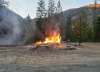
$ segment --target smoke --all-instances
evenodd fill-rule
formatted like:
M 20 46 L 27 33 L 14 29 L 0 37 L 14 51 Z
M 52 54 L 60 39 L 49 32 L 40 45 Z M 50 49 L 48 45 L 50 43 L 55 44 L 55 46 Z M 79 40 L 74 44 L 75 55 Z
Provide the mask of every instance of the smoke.
M 21 26 L 21 24 L 19 20 L 20 20 L 20 17 L 6 8 L 4 7 L 1 8 L 0 6 L 0 45 L 13 45 L 17 44 L 20 40 L 22 34 L 22 30 L 20 26 Z
M 45 27 L 45 31 L 46 35 L 52 35 L 54 32 L 59 33 L 60 33 L 60 25 L 59 27 L 60 23 L 56 21 L 56 19 L 52 17 L 46 24 Z

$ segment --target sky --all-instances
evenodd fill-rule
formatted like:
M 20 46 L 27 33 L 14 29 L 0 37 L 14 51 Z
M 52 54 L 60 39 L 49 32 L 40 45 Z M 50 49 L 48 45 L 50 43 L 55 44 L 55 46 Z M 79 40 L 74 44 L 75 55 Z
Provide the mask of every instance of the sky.
M 30 18 L 35 18 L 36 16 L 37 5 L 38 6 L 37 4 L 38 0 L 6 0 L 9 1 L 9 7 L 8 5 L 9 9 L 10 9 L 18 14 L 24 18 L 28 16 L 28 14 L 32 17 Z M 63 11 L 66 10 L 73 8 L 77 8 L 82 6 L 87 5 L 91 3 L 93 3 L 94 0 L 61 0 L 61 4 L 62 4 Z M 46 6 L 48 2 L 48 1 L 49 0 L 43 0 L 46 1 Z M 57 0 L 54 1 L 56 2 Z

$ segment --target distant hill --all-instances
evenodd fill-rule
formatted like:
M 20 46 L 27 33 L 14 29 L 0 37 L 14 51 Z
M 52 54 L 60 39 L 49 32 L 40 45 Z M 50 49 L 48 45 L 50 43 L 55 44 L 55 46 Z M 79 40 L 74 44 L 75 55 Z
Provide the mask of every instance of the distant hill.
M 92 8 L 97 7 L 95 8 L 100 8 L 100 4 L 95 4 L 97 5 L 93 4 L 88 4 L 90 5 L 86 5 L 85 7 Z
M 88 16 L 93 15 L 94 11 L 94 9 L 95 5 L 93 4 L 88 5 L 83 7 L 71 9 L 67 10 L 63 12 L 64 16 L 64 18 L 67 18 L 70 16 L 71 17 L 78 15 L 81 13 L 83 13 L 83 12 L 87 14 Z M 96 14 L 99 15 L 100 13 L 100 4 L 97 4 L 96 7 Z M 66 19 L 66 20 L 67 20 L 68 19 Z

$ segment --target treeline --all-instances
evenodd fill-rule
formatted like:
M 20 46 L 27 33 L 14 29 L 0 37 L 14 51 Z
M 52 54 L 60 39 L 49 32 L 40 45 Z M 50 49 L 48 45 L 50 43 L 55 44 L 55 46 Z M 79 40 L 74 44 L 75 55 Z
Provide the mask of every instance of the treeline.
M 79 41 L 80 42 L 95 42 L 100 41 L 100 17 L 96 17 L 95 22 L 94 24 L 94 19 L 92 16 L 89 20 L 89 16 L 87 12 L 83 10 L 80 9 L 80 14 L 76 15 L 73 15 L 76 16 L 75 20 L 73 16 L 71 16 L 71 12 L 70 15 L 64 15 L 68 17 L 67 18 L 67 21 L 66 19 L 65 21 L 66 18 L 62 17 L 64 16 L 63 12 L 62 11 L 62 7 L 60 1 L 61 0 L 59 0 L 57 4 L 56 5 L 54 0 L 48 0 L 48 5 L 47 7 L 44 0 L 39 0 L 37 10 L 36 16 L 37 14 L 36 26 L 41 34 L 41 35 L 44 34 L 44 30 L 45 24 L 46 21 L 52 19 L 50 18 L 55 19 L 56 19 L 55 22 L 58 18 L 59 23 L 60 21 L 61 27 L 60 25 L 62 32 L 61 31 L 62 40 L 65 41 L 69 41 L 73 42 L 71 41 L 75 42 Z M 38 36 L 37 34 L 37 36 L 38 38 L 35 38 L 37 40 L 39 38 Z M 89 23 L 92 22 L 91 24 Z
M 92 17 L 88 19 L 88 15 L 89 16 L 86 12 L 82 11 L 82 12 L 79 13 L 81 14 L 74 16 L 76 17 L 71 17 L 71 15 L 68 19 L 67 28 L 69 30 L 66 30 L 66 41 L 67 39 L 74 42 L 100 42 L 100 18 L 97 14 L 96 17 L 95 21 L 93 17 Z M 91 23 L 92 24 L 89 23 L 90 21 Z M 91 20 L 92 18 L 92 22 Z
M 59 0 L 57 4 L 56 4 L 54 0 L 48 0 L 48 6 L 47 6 L 46 5 L 44 0 L 39 0 L 37 10 L 36 17 L 37 15 L 36 19 L 37 17 L 36 25 L 40 31 L 42 29 L 42 25 L 45 23 L 47 18 L 50 19 L 52 17 L 53 19 L 53 16 L 57 13 L 61 13 L 62 12 L 62 8 L 61 5 L 60 0 Z M 48 7 L 49 8 L 45 8 L 47 7 Z M 44 22 L 44 20 L 45 20 L 45 21 Z
M 24 22 L 23 26 L 25 26 L 24 29 L 25 27 L 24 34 L 25 32 L 24 36 L 25 35 L 24 41 L 29 44 L 38 40 L 42 40 L 45 35 L 45 31 L 46 25 L 47 23 L 49 27 L 51 21 L 53 21 L 53 26 L 57 22 L 59 23 L 59 27 L 61 31 L 62 41 L 80 42 L 100 42 L 100 18 L 98 15 L 96 18 L 94 23 L 93 17 L 89 18 L 88 16 L 89 16 L 87 12 L 83 10 L 80 10 L 80 14 L 72 16 L 71 17 L 71 12 L 70 15 L 66 15 L 62 14 L 65 12 L 62 12 L 62 8 L 60 0 L 57 1 L 59 2 L 55 2 L 55 0 L 48 0 L 48 4 L 46 4 L 45 0 L 38 0 L 38 5 L 36 14 L 35 25 L 33 25 L 33 21 L 30 17 L 29 15 L 25 20 L 24 18 Z M 0 0 L 0 6 L 6 6 L 8 3 L 3 0 Z M 89 22 L 89 20 L 93 19 L 91 20 L 93 20 L 91 25 Z M 36 26 L 36 29 L 32 28 L 35 26 Z M 2 20 L 0 16 L 0 21 Z

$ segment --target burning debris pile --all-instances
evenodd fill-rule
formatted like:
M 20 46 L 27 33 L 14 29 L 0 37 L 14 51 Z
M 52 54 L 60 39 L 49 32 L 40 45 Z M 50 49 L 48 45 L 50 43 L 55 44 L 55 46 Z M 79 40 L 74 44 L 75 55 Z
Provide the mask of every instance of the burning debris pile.
M 40 36 L 38 36 L 42 38 L 38 38 L 41 40 L 37 40 L 34 44 L 34 45 L 39 46 L 44 45 L 49 46 L 53 46 L 51 45 L 58 47 L 56 46 L 63 47 L 62 42 L 62 36 L 61 31 L 62 33 L 61 26 L 62 25 L 64 24 L 62 23 L 61 22 L 62 19 L 61 18 L 63 17 L 61 4 L 60 5 L 60 1 L 59 0 L 56 7 L 54 1 L 49 0 L 48 8 L 45 8 L 45 2 L 41 0 L 38 2 L 37 14 L 36 12 L 37 15 L 36 19 L 37 17 L 36 25 L 39 32 L 40 30 Z
M 44 41 L 39 41 L 35 43 L 37 44 L 45 44 L 52 43 L 50 44 L 54 43 L 58 43 L 58 45 L 61 41 L 61 37 L 59 29 L 57 26 L 58 25 L 52 26 L 47 27 L 45 27 L 49 29 L 45 30 L 46 32 L 45 33 L 46 37 L 45 37 Z
M 46 22 L 44 26 L 43 24 L 44 28 L 44 39 L 39 41 L 36 41 L 34 44 L 36 48 L 38 47 L 42 47 L 40 46 L 45 47 L 54 48 L 58 48 L 62 49 L 67 47 L 67 44 L 62 41 L 62 38 L 61 33 L 60 24 L 56 21 L 54 21 L 56 20 L 52 18 L 51 20 Z

